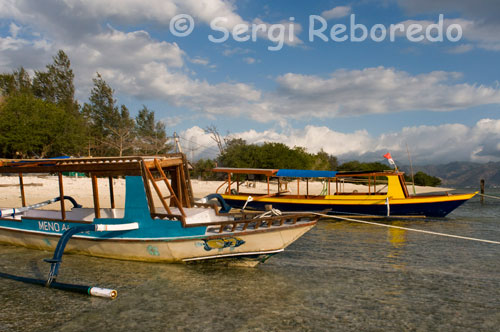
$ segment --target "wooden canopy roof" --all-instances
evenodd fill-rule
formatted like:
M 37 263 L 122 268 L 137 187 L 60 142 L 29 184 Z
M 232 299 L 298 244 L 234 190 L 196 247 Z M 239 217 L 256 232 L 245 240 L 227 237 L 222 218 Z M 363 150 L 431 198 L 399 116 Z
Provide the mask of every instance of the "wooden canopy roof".
M 92 173 L 96 175 L 116 176 L 135 175 L 142 175 L 142 165 L 148 168 L 155 168 L 154 159 L 158 160 L 163 168 L 182 165 L 183 161 L 182 154 L 170 154 L 172 155 L 152 156 L 110 157 L 90 158 L 65 158 L 43 159 L 28 159 L 8 160 L 6 159 L 0 160 L 0 174 L 5 173 L 47 173 L 70 172 Z

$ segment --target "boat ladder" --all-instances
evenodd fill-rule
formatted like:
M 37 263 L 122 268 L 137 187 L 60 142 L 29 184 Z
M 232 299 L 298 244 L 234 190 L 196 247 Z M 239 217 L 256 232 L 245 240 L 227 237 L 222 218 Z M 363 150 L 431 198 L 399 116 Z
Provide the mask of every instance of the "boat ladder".
M 153 186 L 163 206 L 168 214 L 173 214 L 166 200 L 171 199 L 176 207 L 178 208 L 184 218 L 186 215 L 182 206 L 182 204 L 177 196 L 168 179 L 159 161 L 155 157 L 154 161 L 154 169 L 159 175 L 159 177 L 154 177 L 149 167 L 145 167 L 147 175 Z M 160 188 L 157 183 L 163 181 L 167 187 L 170 194 L 164 197 Z

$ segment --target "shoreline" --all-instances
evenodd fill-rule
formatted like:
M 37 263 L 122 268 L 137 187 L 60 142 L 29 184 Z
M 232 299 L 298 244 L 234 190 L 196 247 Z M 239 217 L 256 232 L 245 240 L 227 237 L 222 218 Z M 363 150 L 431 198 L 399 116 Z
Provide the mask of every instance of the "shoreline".
M 58 176 L 43 175 L 41 176 L 23 176 L 23 180 L 26 200 L 27 205 L 38 203 L 45 200 L 59 196 L 59 191 Z M 68 196 L 72 196 L 77 202 L 85 207 L 89 207 L 93 206 L 93 199 L 91 179 L 86 177 L 63 176 L 64 190 L 64 194 Z M 0 207 L 5 208 L 16 207 L 21 206 L 21 196 L 19 188 L 19 176 L 0 176 Z M 199 199 L 211 193 L 215 193 L 217 189 L 224 181 L 208 181 L 193 179 L 191 182 L 195 199 Z M 110 207 L 109 183 L 107 178 L 98 178 L 99 201 L 102 208 Z M 116 207 L 123 207 L 125 202 L 125 179 L 113 179 L 113 185 Z M 242 192 L 261 193 L 267 193 L 267 182 L 246 182 L 239 186 Z M 416 194 L 429 194 L 456 190 L 452 188 L 415 186 Z M 319 195 L 324 185 L 318 181 L 311 181 L 309 184 L 309 193 L 313 195 Z M 366 186 L 354 184 L 346 183 L 344 189 L 346 191 L 352 191 L 357 190 L 362 193 Z M 297 183 L 294 181 L 289 183 L 287 188 L 291 194 L 296 194 Z M 300 181 L 300 192 L 303 193 L 306 189 L 306 181 Z M 273 182 L 270 186 L 271 192 L 277 192 L 277 184 Z M 408 185 L 408 191 L 413 192 L 411 185 Z M 333 184 L 330 190 L 334 190 Z

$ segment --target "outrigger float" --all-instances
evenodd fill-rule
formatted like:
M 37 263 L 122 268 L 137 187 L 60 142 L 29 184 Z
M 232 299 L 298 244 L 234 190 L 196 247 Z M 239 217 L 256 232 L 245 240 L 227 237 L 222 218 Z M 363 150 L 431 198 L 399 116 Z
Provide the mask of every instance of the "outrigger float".
M 305 170 L 233 168 L 216 167 L 213 172 L 226 173 L 226 181 L 216 190 L 232 208 L 262 210 L 270 207 L 285 211 L 312 211 L 317 212 L 326 211 L 332 215 L 342 215 L 376 217 L 414 216 L 427 217 L 444 217 L 476 194 L 477 192 L 468 194 L 410 195 L 404 177 L 404 173 L 399 171 L 347 172 Z M 259 176 L 267 181 L 267 193 L 251 192 L 242 185 L 248 180 L 249 176 L 254 179 Z M 321 193 L 311 194 L 309 190 L 309 179 L 323 180 L 323 189 Z M 292 179 L 297 179 L 297 186 L 294 195 L 289 189 Z M 359 185 L 350 191 L 346 190 L 345 183 L 354 183 Z M 277 183 L 277 189 L 271 192 L 271 182 Z M 306 182 L 301 194 L 300 184 L 301 180 Z
M 15 245 L 44 250 L 55 250 L 53 259 L 47 261 L 52 265 L 46 285 L 57 285 L 55 280 L 64 251 L 101 257 L 128 260 L 171 263 L 222 259 L 227 262 L 253 266 L 282 251 L 314 226 L 319 217 L 303 213 L 283 215 L 261 214 L 246 212 L 229 213 L 230 209 L 219 195 L 209 195 L 202 204 L 194 199 L 185 156 L 180 154 L 162 156 L 140 157 L 27 160 L 5 160 L 0 163 L 0 174 L 18 174 L 22 208 L 0 208 L 0 243 Z M 59 182 L 58 197 L 27 207 L 23 179 L 24 174 L 48 174 L 57 174 Z M 70 196 L 78 194 L 65 191 L 63 172 L 76 172 L 85 173 L 90 177 L 93 191 L 93 207 L 82 207 Z M 125 208 L 116 208 L 113 184 L 113 177 L 125 177 Z M 98 178 L 105 177 L 109 179 L 110 208 L 101 208 L 98 187 Z M 214 203 L 209 205 L 211 198 L 219 199 L 222 209 Z M 57 202 L 55 209 L 40 209 Z

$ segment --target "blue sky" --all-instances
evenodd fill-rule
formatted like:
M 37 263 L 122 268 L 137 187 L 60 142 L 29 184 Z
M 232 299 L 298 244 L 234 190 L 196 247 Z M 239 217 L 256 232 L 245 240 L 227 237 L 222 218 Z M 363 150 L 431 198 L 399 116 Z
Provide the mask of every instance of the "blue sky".
M 190 157 L 215 157 L 214 143 L 203 129 L 214 124 L 222 135 L 245 138 L 250 143 L 274 141 L 307 148 L 311 153 L 322 149 L 342 159 L 381 160 L 384 153 L 390 150 L 395 160 L 405 164 L 407 143 L 417 164 L 463 161 L 500 161 L 500 67 L 498 63 L 500 46 L 500 2 L 484 0 L 434 0 L 289 1 L 157 0 L 146 1 L 128 0 L 58 0 L 2 0 L 0 4 L 0 70 L 5 73 L 22 66 L 32 71 L 43 69 L 60 48 L 70 56 L 76 77 L 77 96 L 82 103 L 87 100 L 95 73 L 99 72 L 114 89 L 119 103 L 126 104 L 133 114 L 146 104 L 167 125 L 168 135 L 177 132 Z M 185 36 L 175 36 L 170 25 L 180 15 L 188 15 L 194 24 L 192 32 Z M 261 29 L 252 41 L 252 32 L 239 33 L 240 38 L 248 36 L 250 40 L 242 42 L 232 35 L 222 42 L 214 43 L 209 38 L 221 39 L 223 29 L 252 29 L 258 25 Z M 364 41 L 352 42 L 353 21 L 366 27 L 368 34 Z M 344 25 L 346 41 L 333 41 L 329 31 L 336 25 Z M 438 24 L 442 14 L 443 41 L 431 41 L 439 36 L 436 28 L 427 36 L 425 32 L 431 24 Z M 416 42 L 407 34 L 412 25 L 422 28 L 422 41 Z M 310 38 L 310 31 L 319 29 L 322 21 L 326 24 L 326 42 L 317 36 Z M 392 42 L 389 37 L 390 25 L 400 25 L 403 30 L 396 30 Z M 284 32 L 283 38 L 268 34 L 269 29 Z M 355 28 L 354 38 L 362 35 L 361 28 Z M 386 30 L 387 36 L 382 39 L 382 29 Z M 448 37 L 447 29 L 455 31 Z

